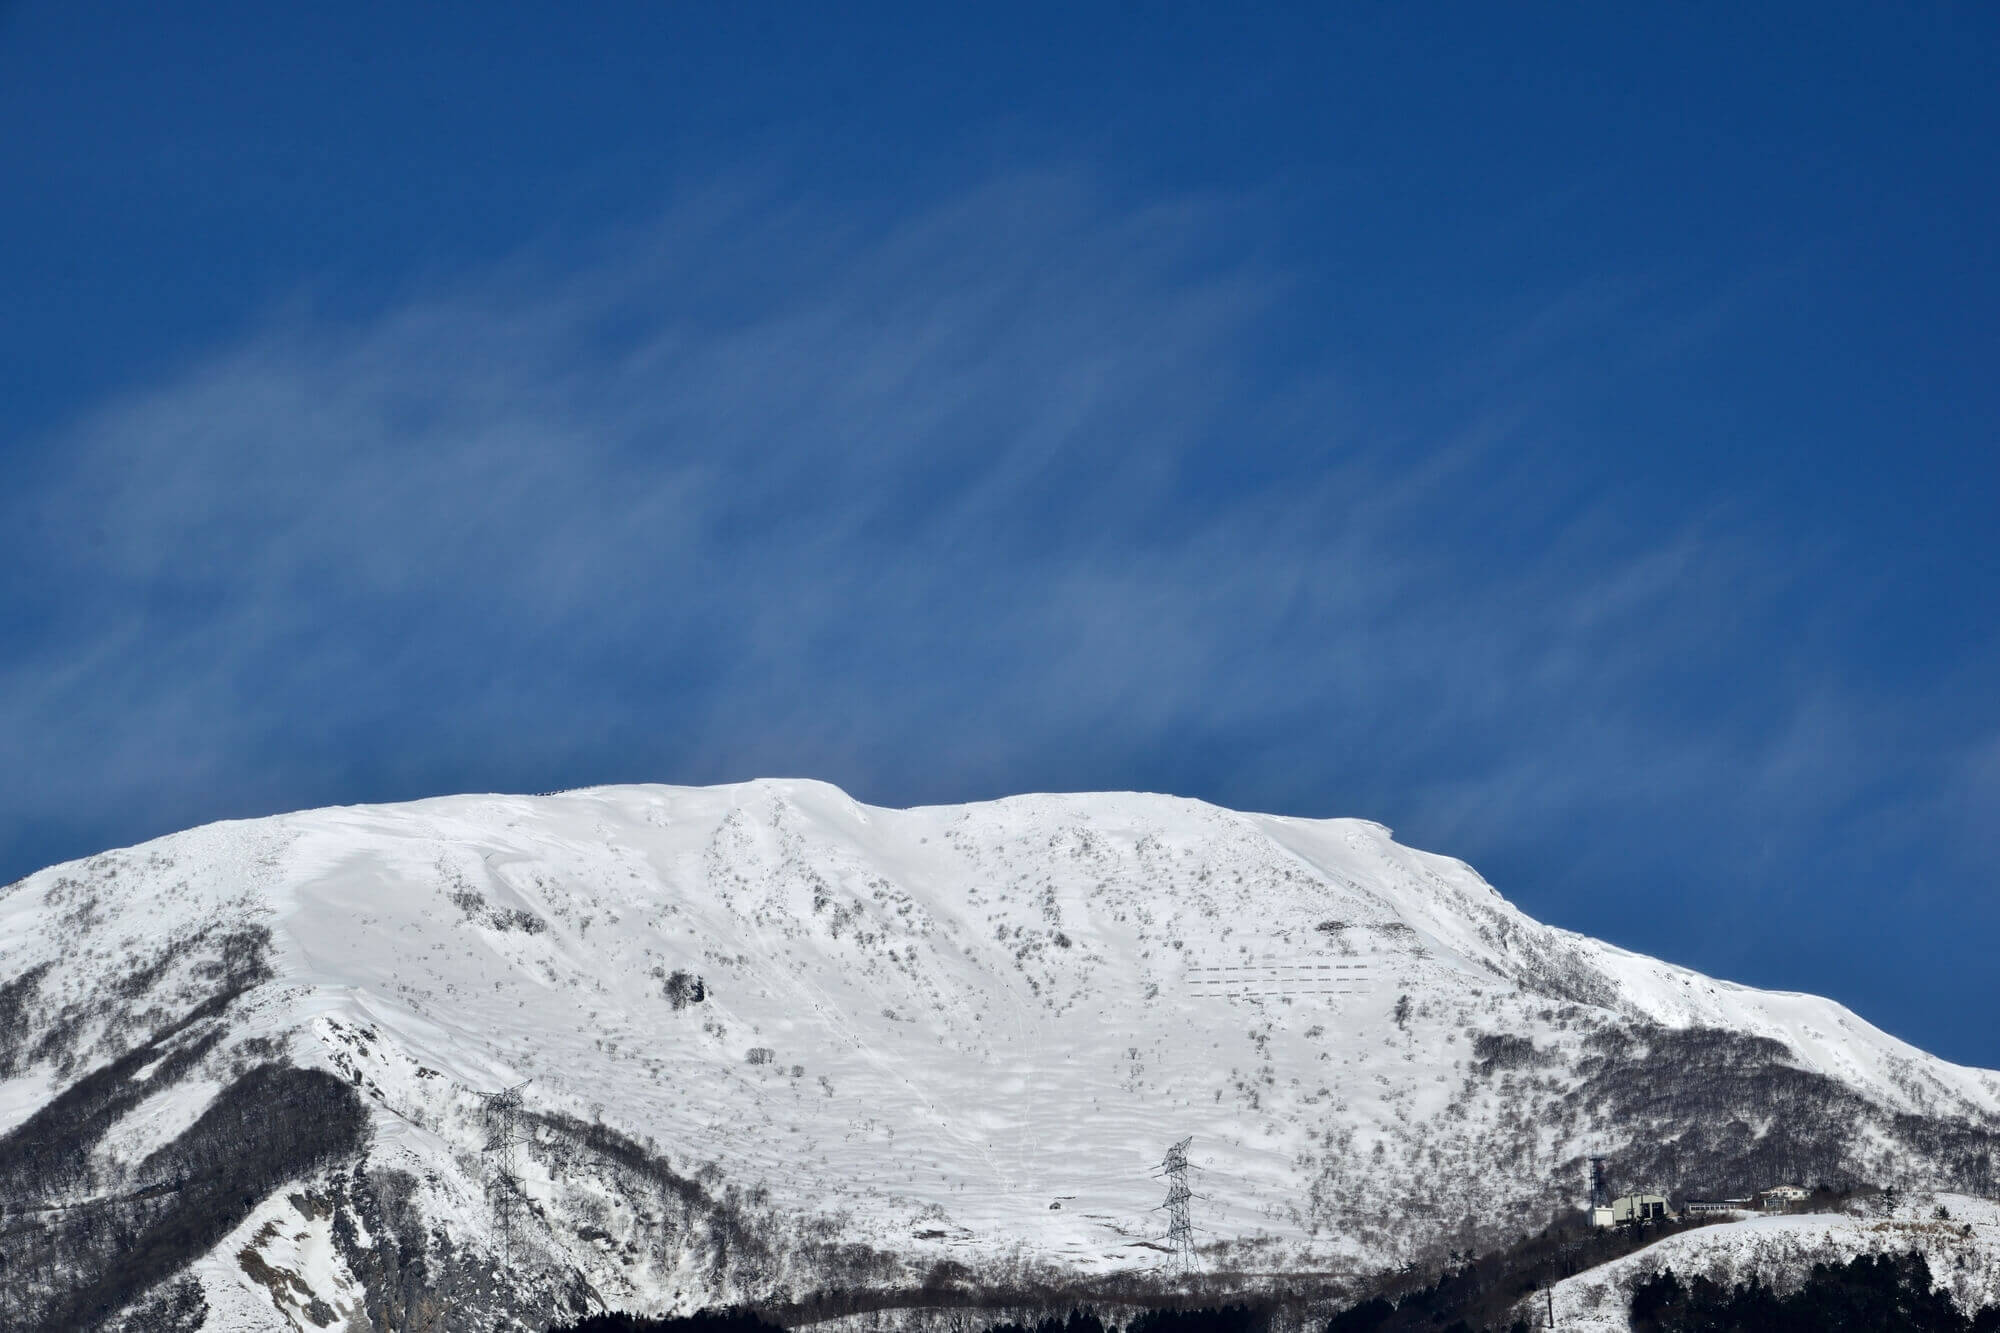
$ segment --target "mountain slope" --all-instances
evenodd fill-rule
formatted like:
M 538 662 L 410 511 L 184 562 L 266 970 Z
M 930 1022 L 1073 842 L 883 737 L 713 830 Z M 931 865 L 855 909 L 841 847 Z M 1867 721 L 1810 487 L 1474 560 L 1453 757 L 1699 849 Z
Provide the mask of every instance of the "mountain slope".
M 681 1308 L 739 1295 L 782 1299 L 834 1281 L 905 1284 L 967 1268 L 1106 1273 L 1161 1265 L 1158 1162 L 1169 1143 L 1191 1134 L 1206 1264 L 1357 1272 L 1518 1232 L 1579 1201 L 1587 1153 L 1606 1152 L 1624 1183 L 1704 1193 L 1823 1178 L 1986 1192 L 2000 1123 L 2000 1076 L 1939 1062 L 1823 999 L 1740 988 L 1529 921 L 1460 862 L 1399 846 L 1376 824 L 1241 814 L 1182 799 L 1130 794 L 1043 796 L 902 811 L 865 807 L 822 783 L 762 782 L 712 789 L 636 787 L 325 810 L 204 828 L 43 872 L 0 892 L 0 1183 L 27 1259 L 0 1272 L 19 1308 L 36 1310 L 91 1269 L 77 1219 L 102 1213 L 169 1250 L 151 1300 L 210 1309 L 212 1327 L 302 1327 L 359 1316 L 398 1329 L 590 1307 Z M 299 1160 L 230 1162 L 211 1111 L 252 1077 L 313 1109 Z M 221 1170 L 235 1202 L 192 1231 L 179 1201 Z M 365 1121 L 366 1153 L 341 1146 L 346 1117 Z M 483 1096 L 524 1083 L 515 1116 Z M 302 1073 L 333 1075 L 353 1107 Z

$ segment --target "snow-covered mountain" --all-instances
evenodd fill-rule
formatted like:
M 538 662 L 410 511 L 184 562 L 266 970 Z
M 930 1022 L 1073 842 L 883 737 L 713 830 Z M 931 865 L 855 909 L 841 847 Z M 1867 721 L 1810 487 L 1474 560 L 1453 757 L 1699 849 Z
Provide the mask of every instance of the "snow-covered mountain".
M 2000 1137 L 2000 1075 L 1937 1061 L 1827 1000 L 1724 983 L 1527 919 L 1460 861 L 1403 847 L 1375 823 L 1250 815 L 1154 794 L 1043 795 L 901 811 L 867 807 L 818 782 L 768 781 L 716 788 L 625 787 L 334 809 L 207 827 L 38 873 L 0 892 L 0 1322 L 240 1329 L 485 1327 L 600 1306 L 659 1312 L 747 1296 L 777 1302 L 823 1288 L 1159 1270 L 1165 1259 L 1158 1164 L 1169 1144 L 1190 1134 L 1202 1263 L 1212 1269 L 1354 1273 L 1506 1238 L 1581 1204 L 1589 1153 L 1610 1158 L 1615 1183 L 1703 1195 L 1821 1179 L 1986 1193 Z

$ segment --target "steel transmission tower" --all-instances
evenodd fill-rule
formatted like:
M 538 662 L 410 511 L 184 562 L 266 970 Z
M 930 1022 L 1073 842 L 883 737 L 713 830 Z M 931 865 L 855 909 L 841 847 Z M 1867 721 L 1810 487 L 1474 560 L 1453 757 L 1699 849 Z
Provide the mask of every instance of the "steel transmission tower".
M 1196 1265 L 1195 1245 L 1189 1205 L 1192 1196 L 1187 1177 L 1188 1168 L 1187 1151 L 1192 1135 L 1173 1144 L 1168 1150 L 1159 1170 L 1168 1181 L 1168 1193 L 1164 1205 L 1169 1215 L 1168 1239 L 1172 1263 L 1182 1277 L 1192 1274 Z
M 499 1221 L 503 1262 L 511 1262 L 515 1212 L 525 1202 L 525 1193 L 517 1169 L 517 1149 L 526 1141 L 519 1129 L 522 1110 L 522 1091 L 531 1079 L 498 1092 L 476 1094 L 484 1100 L 483 1114 L 485 1141 L 482 1150 L 487 1166 L 487 1191 Z

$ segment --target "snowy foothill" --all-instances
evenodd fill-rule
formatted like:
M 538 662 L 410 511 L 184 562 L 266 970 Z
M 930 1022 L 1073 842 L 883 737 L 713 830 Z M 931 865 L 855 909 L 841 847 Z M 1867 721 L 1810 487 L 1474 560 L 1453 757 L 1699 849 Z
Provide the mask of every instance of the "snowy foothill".
M 1657 1272 L 1672 1271 L 1684 1281 L 1703 1276 L 1725 1287 L 1760 1283 L 1782 1294 L 1795 1290 L 1816 1264 L 1840 1265 L 1860 1256 L 1916 1252 L 1924 1255 L 1936 1287 L 1949 1292 L 1959 1308 L 1969 1314 L 2000 1301 L 2000 1205 L 1989 1199 L 1926 1193 L 1903 1198 L 1891 1210 L 1863 1202 L 1851 1213 L 1811 1213 L 1750 1217 L 1671 1235 L 1653 1245 L 1560 1282 L 1553 1290 L 1554 1327 L 1586 1333 L 1628 1333 L 1631 1296 L 1635 1283 Z M 1549 1307 L 1539 1295 L 1522 1303 L 1519 1315 L 1533 1327 L 1543 1327 Z

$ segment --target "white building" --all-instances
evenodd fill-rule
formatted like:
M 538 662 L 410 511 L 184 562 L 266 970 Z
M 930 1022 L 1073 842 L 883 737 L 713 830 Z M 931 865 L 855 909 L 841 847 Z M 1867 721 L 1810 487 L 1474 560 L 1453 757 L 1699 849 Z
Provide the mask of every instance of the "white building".
M 1684 1213 L 1689 1216 L 1711 1216 L 1753 1211 L 1756 1207 L 1755 1200 L 1748 1198 L 1715 1200 L 1687 1200 L 1684 1204 Z
M 1810 1192 L 1800 1186 L 1787 1184 L 1773 1187 L 1760 1192 L 1757 1197 L 1758 1206 L 1765 1211 L 1782 1211 L 1794 1204 L 1804 1201 Z
M 1627 1194 L 1613 1200 L 1610 1205 L 1592 1207 L 1591 1218 L 1593 1225 L 1605 1227 L 1629 1223 L 1664 1220 L 1671 1216 L 1666 1198 L 1659 1194 Z

